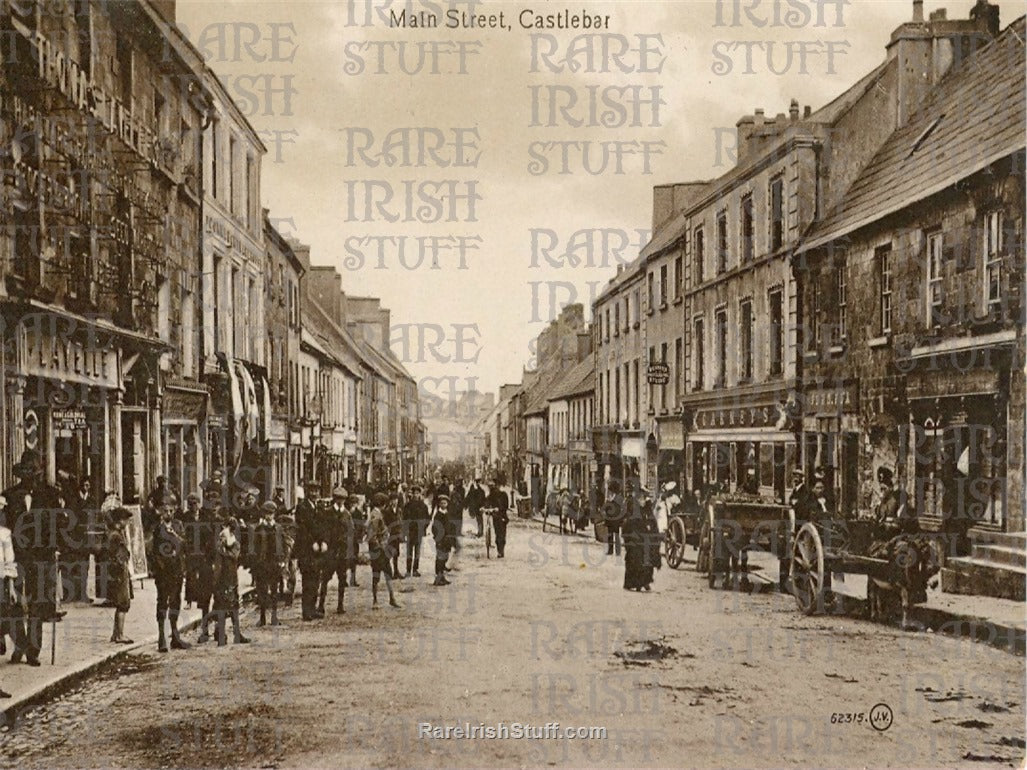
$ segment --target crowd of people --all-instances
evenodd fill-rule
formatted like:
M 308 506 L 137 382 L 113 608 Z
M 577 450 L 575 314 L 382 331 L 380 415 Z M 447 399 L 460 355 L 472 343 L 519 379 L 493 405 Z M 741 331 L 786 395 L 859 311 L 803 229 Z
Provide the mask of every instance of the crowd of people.
M 444 475 L 413 484 L 354 482 L 352 491 L 337 486 L 329 497 L 314 499 L 302 485 L 295 490 L 296 505 L 286 506 L 284 486 L 275 487 L 265 501 L 257 487 L 215 472 L 180 504 L 165 478 L 159 476 L 141 508 L 147 567 L 156 588 L 157 647 L 161 653 L 193 646 L 182 638 L 178 620 L 183 607 L 194 606 L 201 611 L 197 644 L 215 638 L 219 646 L 226 645 L 229 624 L 235 644 L 249 643 L 240 623 L 239 569 L 250 571 L 260 626 L 278 624 L 278 607 L 292 605 L 299 585 L 303 621 L 324 617 L 329 581 L 338 579 L 336 613 L 345 613 L 345 588 L 358 586 L 358 566 L 370 566 L 372 607 L 377 609 L 383 578 L 390 606 L 398 607 L 393 581 L 420 577 L 421 544 L 430 533 L 435 542 L 434 586 L 446 586 L 459 552 L 465 512 L 478 524 L 473 536 L 482 536 L 487 521 L 494 530 L 498 557 L 504 557 L 510 499 L 499 477 L 486 487 L 481 478 L 448 480 Z M 13 469 L 18 483 L 0 493 L 0 654 L 6 654 L 6 638 L 13 642 L 11 662 L 39 666 L 43 626 L 63 619 L 62 602 L 92 601 L 115 610 L 111 643 L 132 644 L 124 629 L 133 598 L 133 554 L 127 524 L 135 515 L 111 493 L 97 504 L 88 482 L 65 479 L 60 487 L 46 483 L 42 457 L 28 449 Z M 87 589 L 89 572 L 95 574 L 92 596 Z

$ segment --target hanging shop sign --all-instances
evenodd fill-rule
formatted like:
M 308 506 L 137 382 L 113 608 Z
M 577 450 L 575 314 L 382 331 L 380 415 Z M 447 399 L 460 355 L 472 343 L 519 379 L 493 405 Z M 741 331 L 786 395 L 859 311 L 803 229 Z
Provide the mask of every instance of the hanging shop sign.
M 668 364 L 661 362 L 649 362 L 647 370 L 647 383 L 653 385 L 665 385 L 669 383 L 670 377 L 670 370 Z

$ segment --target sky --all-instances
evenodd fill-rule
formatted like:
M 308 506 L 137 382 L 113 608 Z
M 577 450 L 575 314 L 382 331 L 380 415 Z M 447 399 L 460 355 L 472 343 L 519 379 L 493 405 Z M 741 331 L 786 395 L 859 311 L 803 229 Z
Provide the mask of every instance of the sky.
M 654 185 L 717 177 L 731 170 L 736 120 L 762 107 L 768 116 L 787 112 L 791 98 L 816 110 L 882 61 L 891 30 L 912 17 L 912 0 L 763 0 L 590 2 L 437 0 L 340 0 L 336 2 L 178 0 L 176 20 L 225 83 L 269 149 L 262 165 L 262 200 L 281 231 L 311 245 L 311 262 L 337 266 L 347 294 L 379 297 L 391 311 L 393 350 L 426 391 L 445 397 L 453 390 L 496 391 L 534 365 L 531 342 L 569 300 L 589 305 L 621 263 L 633 260 L 650 236 Z M 599 29 L 524 29 L 519 22 L 568 13 L 600 20 Z M 446 28 L 449 18 L 471 11 L 502 18 L 503 27 Z M 966 18 L 973 1 L 928 2 L 924 14 L 946 7 L 949 18 Z M 438 27 L 413 27 L 411 19 L 424 19 L 436 12 Z M 406 12 L 406 27 L 392 26 L 389 9 Z M 1008 2 L 1003 8 L 1003 27 L 1017 14 Z

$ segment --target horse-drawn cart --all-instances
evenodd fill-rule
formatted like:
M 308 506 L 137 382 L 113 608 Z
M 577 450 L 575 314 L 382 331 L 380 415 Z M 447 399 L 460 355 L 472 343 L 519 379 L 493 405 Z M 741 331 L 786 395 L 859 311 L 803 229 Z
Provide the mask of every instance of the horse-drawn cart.
M 823 612 L 831 596 L 831 577 L 832 573 L 861 574 L 867 577 L 869 611 L 872 618 L 887 615 L 885 605 L 888 598 L 897 594 L 901 601 L 902 625 L 907 627 L 909 607 L 926 601 L 927 582 L 940 568 L 940 548 L 935 540 L 926 535 L 901 533 L 895 524 L 891 529 L 876 520 L 833 520 L 826 522 L 804 522 L 795 535 L 791 560 L 792 591 L 800 610 L 806 614 Z
M 748 552 L 752 549 L 771 553 L 779 558 L 782 590 L 788 575 L 795 525 L 794 516 L 790 507 L 768 501 L 754 495 L 721 493 L 711 496 L 702 510 L 690 518 L 676 516 L 669 526 L 668 549 L 668 563 L 674 567 L 685 542 L 693 542 L 697 549 L 696 570 L 707 577 L 711 588 L 715 586 L 719 576 L 725 584 L 740 577 L 740 587 L 751 586 L 748 576 Z

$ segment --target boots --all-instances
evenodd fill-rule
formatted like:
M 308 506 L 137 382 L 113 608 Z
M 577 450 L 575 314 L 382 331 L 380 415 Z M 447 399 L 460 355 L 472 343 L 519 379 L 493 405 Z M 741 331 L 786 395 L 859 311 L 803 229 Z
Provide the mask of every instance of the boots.
M 157 648 L 159 652 L 166 653 L 169 651 L 165 633 L 165 612 L 158 611 L 156 618 L 157 619 L 159 635 Z
M 266 609 L 263 607 L 261 607 L 259 613 L 258 627 L 264 627 L 266 624 Z
M 389 595 L 389 603 L 391 607 L 398 608 L 400 607 L 394 596 L 394 593 L 392 583 L 387 574 L 385 580 L 387 588 Z
M 183 650 L 188 649 L 192 646 L 183 640 L 180 635 L 178 627 L 179 610 L 170 610 L 168 614 L 171 637 L 171 649 Z
M 344 605 L 344 591 L 345 593 L 344 582 L 346 581 L 340 581 L 340 584 L 338 592 L 337 611 L 336 609 L 337 614 L 345 614 Z
M 278 626 L 279 624 L 277 613 L 277 602 L 273 601 L 271 609 L 271 627 Z
M 372 594 L 373 598 L 372 609 L 378 609 L 378 590 L 379 580 L 377 576 L 372 579 Z
M 111 642 L 123 644 L 130 644 L 134 643 L 132 639 L 125 637 L 124 632 L 124 623 L 126 613 L 116 609 L 114 617 L 114 624 Z
M 237 608 L 232 610 L 231 614 L 231 618 L 233 626 L 234 636 L 234 643 L 241 644 L 250 643 L 250 639 L 242 635 L 239 617 L 239 611 Z

